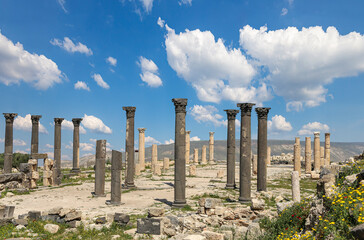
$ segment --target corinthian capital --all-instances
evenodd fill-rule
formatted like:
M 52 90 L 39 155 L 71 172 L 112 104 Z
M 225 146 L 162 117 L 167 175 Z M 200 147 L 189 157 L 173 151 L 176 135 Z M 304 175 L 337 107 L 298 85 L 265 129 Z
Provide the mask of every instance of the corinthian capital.
M 256 112 L 258 116 L 258 119 L 267 119 L 267 118 L 269 111 L 272 108 L 268 108 L 260 107 L 259 108 L 255 108 Z
M 135 115 L 136 107 L 128 106 L 127 107 L 123 107 L 123 110 L 127 111 L 126 112 L 127 119 L 128 118 L 133 118 Z
M 172 99 L 173 104 L 174 102 L 175 108 L 175 112 L 178 113 L 183 112 L 181 113 L 186 113 L 187 99 L 185 98 L 176 98 Z

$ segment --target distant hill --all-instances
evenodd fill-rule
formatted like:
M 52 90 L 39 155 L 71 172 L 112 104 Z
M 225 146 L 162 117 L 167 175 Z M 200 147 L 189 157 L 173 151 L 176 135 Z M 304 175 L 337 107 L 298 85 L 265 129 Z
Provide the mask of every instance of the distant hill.
M 342 161 L 356 155 L 358 155 L 364 151 L 364 142 L 355 142 L 351 143 L 343 142 L 331 142 L 331 161 L 337 162 Z M 293 153 L 293 147 L 294 141 L 288 140 L 268 140 L 268 144 L 271 148 L 271 155 L 279 155 L 282 153 Z M 215 145 L 214 158 L 217 160 L 226 160 L 226 140 L 215 140 Z M 166 145 L 158 145 L 158 159 L 162 159 L 165 157 L 172 159 L 174 158 L 174 144 L 170 144 Z M 201 158 L 201 150 L 203 145 L 208 145 L 208 141 L 191 141 L 190 159 L 194 158 L 193 157 L 193 148 L 199 148 L 199 158 Z M 86 166 L 88 161 L 92 165 L 95 160 L 95 155 L 91 155 L 80 158 L 80 166 Z M 151 161 L 151 154 L 152 148 L 150 147 L 145 148 L 146 161 Z M 238 139 L 236 142 L 236 161 L 239 161 L 239 154 L 240 142 Z M 257 141 L 252 139 L 252 149 L 254 155 L 257 151 Z M 305 142 L 301 140 L 301 155 L 304 156 L 304 150 Z M 107 154 L 107 159 L 111 160 L 111 150 Z M 207 159 L 209 149 L 207 146 Z M 325 146 L 323 142 L 321 142 L 321 146 Z M 123 162 L 125 157 L 125 154 L 123 154 Z M 313 151 L 313 141 L 311 145 Z

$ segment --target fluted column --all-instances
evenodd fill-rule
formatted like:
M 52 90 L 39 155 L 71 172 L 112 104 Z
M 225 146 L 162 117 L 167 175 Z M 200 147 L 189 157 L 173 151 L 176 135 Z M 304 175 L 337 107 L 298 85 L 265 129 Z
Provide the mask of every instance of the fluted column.
M 141 170 L 145 170 L 145 132 L 146 128 L 138 128 L 139 134 L 139 165 L 140 163 Z
M 209 164 L 214 164 L 214 132 L 209 132 Z
M 31 156 L 34 154 L 38 153 L 39 143 L 39 119 L 43 116 L 39 115 L 31 115 L 32 127 L 31 144 Z
M 72 121 L 74 126 L 73 137 L 73 165 L 72 172 L 80 172 L 79 161 L 79 146 L 80 142 L 79 135 L 79 129 L 82 118 L 73 118 Z
M 11 173 L 12 171 L 13 148 L 13 126 L 14 118 L 19 114 L 13 113 L 3 113 L 6 123 L 5 130 L 5 134 L 4 161 L 4 173 Z
M 324 155 L 325 161 L 325 166 L 330 166 L 331 159 L 330 156 L 330 133 L 325 133 L 325 157 Z
M 175 106 L 175 149 L 174 153 L 175 163 L 174 189 L 174 199 L 173 206 L 178 207 L 182 207 L 186 205 L 185 189 L 186 183 L 186 161 L 185 163 L 186 138 L 185 134 L 186 130 L 185 121 L 186 113 L 187 99 L 181 98 L 175 98 L 171 100 Z
M 231 109 L 226 109 L 228 110 L 224 110 L 227 114 L 228 123 L 227 130 L 228 128 L 227 135 L 227 180 L 226 189 L 233 189 L 236 187 L 235 182 L 235 122 L 236 116 L 239 112 L 239 110 Z
M 126 168 L 125 187 L 128 188 L 135 188 L 134 179 L 135 170 L 134 153 L 134 119 L 135 115 L 136 107 L 132 107 L 128 106 L 130 107 L 123 107 L 123 108 L 126 112 L 127 121 L 126 128 Z
M 267 118 L 270 108 L 265 108 L 261 107 L 263 108 L 257 108 L 255 109 L 258 116 L 258 163 L 257 184 L 257 191 L 266 191 L 267 189 L 267 171 L 265 161 L 266 161 L 267 153 Z
M 186 147 L 185 158 L 186 164 L 189 164 L 190 148 L 190 132 L 192 131 L 186 131 Z
M 306 137 L 305 140 L 305 172 L 306 174 L 310 174 L 311 172 L 311 158 L 312 154 L 311 149 L 311 139 L 310 137 Z
M 316 172 L 320 172 L 320 132 L 314 132 L 314 171 Z
M 53 184 L 57 186 L 61 184 L 62 179 L 61 166 L 61 124 L 64 119 L 65 118 L 54 118 L 55 125 L 54 140 L 54 165 L 53 172 L 54 170 L 53 178 L 54 176 L 53 183 Z
M 236 105 L 240 108 L 241 116 L 240 139 L 240 167 L 239 180 L 240 184 L 239 189 L 239 202 L 251 202 L 251 113 L 252 107 L 256 104 L 250 103 L 239 103 Z

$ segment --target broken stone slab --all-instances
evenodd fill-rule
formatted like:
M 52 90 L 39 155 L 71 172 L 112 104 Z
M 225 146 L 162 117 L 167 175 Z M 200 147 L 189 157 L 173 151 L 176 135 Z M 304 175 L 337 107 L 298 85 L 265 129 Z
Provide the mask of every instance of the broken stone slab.
M 61 207 L 55 207 L 49 210 L 48 211 L 48 215 L 60 215 L 63 208 Z
M 149 208 L 148 211 L 148 216 L 149 218 L 154 217 L 160 217 L 164 216 L 165 210 L 164 208 Z
M 0 174 L 0 182 L 1 184 L 13 181 L 22 182 L 25 177 L 24 173 L 20 172 L 16 173 L 8 173 Z
M 199 204 L 201 207 L 210 208 L 214 208 L 220 204 L 221 203 L 221 199 L 213 198 L 200 198 L 199 200 Z
M 28 220 L 37 220 L 41 219 L 41 212 L 39 211 L 29 211 L 28 214 Z
M 265 204 L 266 203 L 262 200 L 258 199 L 252 199 L 251 210 L 264 210 Z
M 81 221 L 73 220 L 66 223 L 70 228 L 76 228 L 80 226 L 81 225 Z
M 350 184 L 350 185 L 354 183 L 357 179 L 357 174 L 351 174 L 353 175 L 346 176 L 345 179 L 344 183 L 346 184 Z
M 142 218 L 137 220 L 137 233 L 148 234 L 156 235 L 160 235 L 162 232 L 163 225 L 161 219 L 146 218 Z
M 67 222 L 74 220 L 81 220 L 82 216 L 82 212 L 74 210 L 66 214 L 64 220 Z
M 206 240 L 224 240 L 224 236 L 223 234 L 210 231 L 203 231 L 202 234 L 203 235 L 206 237 Z
M 359 225 L 358 225 L 351 229 L 350 232 L 355 238 L 356 239 L 360 240 L 364 240 L 364 223 Z
M 124 225 L 128 224 L 130 220 L 130 216 L 126 214 L 122 213 L 115 213 L 114 218 L 114 222 L 115 222 L 119 224 Z
M 54 224 L 47 224 L 45 225 L 44 226 L 44 230 L 50 233 L 54 234 L 58 232 L 60 227 L 58 225 Z
M 28 220 L 26 219 L 13 219 L 12 221 L 13 225 L 17 226 L 18 225 L 27 226 L 28 224 Z
M 97 219 L 96 217 L 95 223 L 98 224 L 105 224 L 107 222 L 106 217 L 98 217 Z

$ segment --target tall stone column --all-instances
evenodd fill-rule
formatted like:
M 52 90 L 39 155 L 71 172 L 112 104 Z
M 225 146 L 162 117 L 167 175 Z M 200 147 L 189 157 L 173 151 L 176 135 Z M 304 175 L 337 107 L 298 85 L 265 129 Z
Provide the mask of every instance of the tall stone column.
M 105 193 L 105 171 L 106 151 L 106 140 L 97 140 L 96 142 L 96 146 L 95 167 L 95 191 L 93 195 L 98 197 L 102 197 L 106 196 Z
M 39 115 L 31 115 L 32 127 L 31 144 L 31 156 L 34 154 L 38 153 L 39 143 L 39 119 L 43 116 Z
M 266 165 L 271 165 L 271 147 L 268 146 L 267 149 L 267 158 Z
M 320 172 L 320 132 L 314 132 L 314 171 L 316 172 Z
M 325 162 L 324 155 L 325 150 L 323 146 L 320 146 L 320 167 L 323 166 L 325 166 Z
M 270 108 L 265 108 L 261 107 L 255 109 L 258 116 L 258 163 L 257 184 L 257 191 L 266 191 L 267 189 L 267 171 L 265 161 L 266 161 L 267 153 L 267 118 Z
M 157 146 L 156 144 L 152 144 L 152 162 L 151 160 L 152 167 L 156 164 L 158 163 L 158 157 Z
M 239 180 L 240 184 L 239 189 L 239 202 L 250 202 L 251 200 L 251 141 L 251 113 L 252 107 L 256 104 L 250 103 L 238 103 L 236 106 L 240 108 L 241 116 L 240 141 L 240 167 Z
M 235 122 L 236 116 L 239 112 L 239 110 L 231 109 L 226 109 L 228 110 L 224 110 L 227 114 L 228 123 L 227 130 L 227 183 L 225 188 L 228 189 L 235 189 L 236 185 L 235 184 L 235 136 Z
M 139 165 L 140 163 L 141 170 L 145 170 L 145 132 L 146 128 L 138 128 L 139 134 Z
M 132 107 L 128 106 L 130 107 L 123 107 L 123 108 L 126 112 L 127 121 L 126 128 L 126 168 L 125 187 L 128 188 L 135 188 L 134 179 L 135 170 L 134 153 L 134 119 L 135 115 L 136 107 Z
M 209 132 L 209 164 L 214 164 L 214 132 Z
M 76 172 L 76 173 L 80 172 L 79 161 L 79 146 L 80 142 L 79 135 L 79 129 L 82 118 L 73 118 L 72 121 L 74 126 L 73 139 L 73 165 L 72 172 Z
M 175 163 L 174 191 L 174 199 L 173 206 L 178 207 L 184 207 L 186 204 L 185 190 L 186 180 L 186 161 L 185 163 L 186 138 L 185 134 L 186 130 L 185 121 L 186 113 L 187 99 L 181 98 L 175 98 L 171 100 L 174 103 L 175 107 L 175 149 L 174 153 Z
M 119 205 L 121 202 L 121 180 L 122 160 L 122 153 L 118 151 L 112 150 L 111 167 L 111 197 L 110 204 L 115 205 Z
M 310 174 L 311 172 L 311 158 L 312 154 L 311 149 L 311 137 L 306 137 L 305 140 L 305 172 L 306 174 Z
M 201 157 L 201 163 L 202 165 L 206 165 L 207 163 L 206 152 L 207 154 L 207 146 L 205 145 L 202 146 Z
M 3 113 L 4 116 L 6 121 L 5 133 L 5 137 L 4 158 L 4 173 L 11 173 L 12 171 L 13 148 L 13 126 L 14 118 L 19 114 L 13 113 Z
M 294 171 L 297 171 L 300 177 L 301 173 L 301 153 L 300 138 L 298 137 L 296 137 L 294 147 Z
M 300 202 L 300 180 L 299 173 L 296 171 L 292 171 L 291 175 L 292 193 L 292 198 L 293 202 Z
M 54 171 L 53 178 L 54 176 L 53 183 L 53 184 L 57 186 L 61 184 L 62 179 L 61 166 L 61 124 L 64 119 L 65 118 L 54 118 L 55 125 L 54 140 Z
M 331 159 L 330 158 L 330 133 L 325 133 L 325 157 L 324 155 L 325 161 L 325 166 L 330 166 Z
M 190 164 L 190 135 L 191 131 L 186 131 L 186 164 Z
M 195 148 L 194 151 L 194 164 L 198 165 L 197 164 L 199 163 L 198 158 L 198 148 Z

